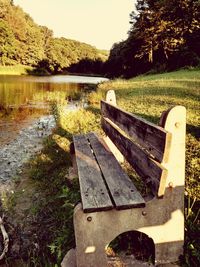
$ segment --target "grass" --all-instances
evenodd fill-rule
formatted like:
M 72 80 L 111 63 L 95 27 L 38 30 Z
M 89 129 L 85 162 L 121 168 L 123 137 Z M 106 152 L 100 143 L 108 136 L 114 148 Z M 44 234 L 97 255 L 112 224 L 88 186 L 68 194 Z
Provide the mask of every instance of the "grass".
M 13 66 L 0 66 L 0 75 L 27 75 L 29 71 L 33 70 L 32 69 L 32 67 L 28 66 L 20 65 L 17 65 Z
M 32 208 L 29 212 L 34 214 L 36 223 L 35 230 L 37 236 L 32 242 L 38 244 L 39 250 L 34 247 L 29 248 L 30 266 L 58 266 L 67 250 L 75 246 L 74 239 L 72 218 L 74 206 L 80 199 L 77 177 L 73 180 L 70 179 L 71 165 L 70 148 L 70 144 L 73 134 L 84 133 L 91 131 L 101 132 L 100 127 L 100 109 L 99 100 L 104 97 L 107 90 L 112 89 L 116 91 L 118 105 L 126 110 L 137 114 L 153 122 L 158 123 L 161 112 L 174 105 L 184 105 L 187 109 L 187 129 L 186 152 L 186 182 L 185 211 L 186 225 L 185 252 L 181 262 L 182 266 L 200 266 L 200 258 L 199 254 L 200 248 L 199 232 L 200 228 L 199 221 L 199 211 L 200 189 L 198 180 L 200 176 L 200 104 L 199 100 L 200 96 L 200 70 L 183 70 L 175 72 L 155 75 L 140 76 L 130 80 L 116 80 L 103 83 L 98 86 L 97 92 L 92 92 L 89 96 L 90 105 L 87 109 L 69 113 L 60 106 L 53 105 L 53 110 L 58 126 L 52 135 L 46 139 L 43 149 L 40 154 L 29 163 L 29 175 L 37 184 L 37 190 L 42 196 L 34 203 Z

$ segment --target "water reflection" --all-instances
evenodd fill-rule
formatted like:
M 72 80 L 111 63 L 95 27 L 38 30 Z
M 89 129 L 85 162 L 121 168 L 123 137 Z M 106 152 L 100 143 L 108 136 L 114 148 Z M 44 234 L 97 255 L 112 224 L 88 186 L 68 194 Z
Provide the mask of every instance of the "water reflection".
M 35 116 L 40 116 L 44 114 L 49 114 L 50 110 L 50 103 L 57 103 L 66 106 L 69 104 L 69 108 L 73 110 L 73 101 L 76 101 L 76 105 L 79 100 L 83 105 L 83 101 L 86 102 L 88 91 L 95 89 L 95 84 L 106 79 L 103 78 L 93 77 L 65 76 L 58 75 L 58 76 L 41 77 L 25 76 L 0 75 L 0 132 L 1 130 L 0 139 L 3 132 L 9 131 L 10 124 L 17 123 L 27 120 Z
M 16 108 L 20 107 L 22 108 L 33 107 L 39 109 L 46 107 L 48 103 L 52 101 L 56 101 L 58 103 L 63 104 L 70 99 L 80 99 L 83 94 L 87 91 L 88 87 L 91 89 L 95 87 L 91 85 L 107 79 L 103 78 L 96 77 L 62 76 L 60 75 L 56 76 L 44 77 L 22 76 L 8 76 L 2 75 L 0 78 L 0 109 L 7 108 Z
M 63 84 L 51 83 L 49 82 L 45 83 L 16 81 L 12 82 L 0 82 L 0 102 L 3 107 L 13 106 L 16 107 L 23 105 L 31 106 L 35 105 L 39 107 L 41 107 L 47 103 L 51 101 L 57 101 L 58 103 L 62 103 L 70 96 L 80 95 L 82 91 L 84 91 L 85 86 L 82 84 L 69 83 L 67 84 L 61 83 Z

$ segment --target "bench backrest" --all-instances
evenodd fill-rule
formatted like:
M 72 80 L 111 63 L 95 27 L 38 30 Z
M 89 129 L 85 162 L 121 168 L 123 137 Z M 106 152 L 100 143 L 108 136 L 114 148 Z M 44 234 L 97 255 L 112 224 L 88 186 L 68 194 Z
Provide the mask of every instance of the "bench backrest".
M 101 121 L 103 130 L 139 175 L 151 188 L 153 193 L 159 197 L 163 196 L 165 191 L 168 172 L 167 166 L 169 161 L 172 139 L 172 133 L 162 127 L 158 126 L 130 113 L 126 112 L 115 105 L 115 99 L 112 98 L 108 101 L 114 104 L 111 104 L 107 101 L 101 101 L 101 109 L 102 117 Z M 162 117 L 163 126 L 167 118 L 166 111 Z

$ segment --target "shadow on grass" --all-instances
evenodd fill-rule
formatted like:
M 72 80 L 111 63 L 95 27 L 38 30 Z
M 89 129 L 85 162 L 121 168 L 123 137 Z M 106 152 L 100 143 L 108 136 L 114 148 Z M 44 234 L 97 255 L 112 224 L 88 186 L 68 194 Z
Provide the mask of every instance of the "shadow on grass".
M 95 115 L 100 115 L 100 109 L 96 107 L 90 106 L 86 108 L 86 110 L 91 112 Z
M 187 133 L 189 133 L 193 136 L 198 139 L 200 138 L 200 127 L 195 126 L 190 124 L 187 124 Z
M 126 256 L 130 255 L 134 255 L 137 260 L 149 262 L 154 262 L 155 260 L 155 249 L 153 240 L 143 233 L 142 232 L 134 231 L 128 231 L 130 232 L 125 232 L 116 237 L 109 245 L 112 249 L 115 254 L 119 254 L 123 252 L 125 252 Z
M 80 200 L 80 196 L 78 179 L 74 178 L 72 181 L 69 177 L 69 169 L 71 166 L 71 157 L 69 149 L 69 144 L 72 138 L 72 133 L 67 132 L 61 128 L 57 128 L 52 135 L 47 138 L 44 145 L 44 148 L 31 165 L 32 170 L 31 173 L 31 178 L 37 181 L 38 187 L 38 192 L 42 192 L 42 196 L 34 204 L 36 207 L 35 221 L 33 227 L 36 236 L 34 242 L 37 243 L 40 249 L 30 248 L 29 254 L 39 262 L 40 266 L 46 266 L 46 263 L 52 263 L 48 266 L 54 266 L 54 264 L 59 264 L 63 258 L 65 253 L 71 248 L 75 246 L 73 223 L 73 212 L 75 204 Z M 66 147 L 64 144 L 66 141 Z

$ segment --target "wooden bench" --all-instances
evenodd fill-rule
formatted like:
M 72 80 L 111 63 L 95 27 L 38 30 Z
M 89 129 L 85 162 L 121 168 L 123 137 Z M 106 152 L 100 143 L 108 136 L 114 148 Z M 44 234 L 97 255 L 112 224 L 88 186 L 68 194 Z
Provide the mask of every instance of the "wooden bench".
M 158 264 L 176 261 L 183 250 L 184 232 L 184 184 L 185 162 L 185 139 L 186 111 L 183 106 L 176 106 L 166 111 L 162 115 L 158 126 L 123 110 L 116 106 L 116 101 L 114 91 L 108 91 L 106 101 L 101 101 L 102 127 L 106 135 L 106 142 L 94 133 L 79 135 L 73 137 L 74 150 L 80 185 L 81 201 L 75 208 L 74 215 L 74 224 L 76 243 L 76 259 L 78 267 L 102 267 L 107 266 L 107 259 L 105 253 L 106 246 L 120 234 L 132 230 L 144 233 L 153 239 L 155 248 L 155 263 Z M 114 156 L 118 151 L 122 154 L 151 190 L 152 198 L 144 199 L 139 192 Z M 113 154 L 108 147 L 113 150 Z

